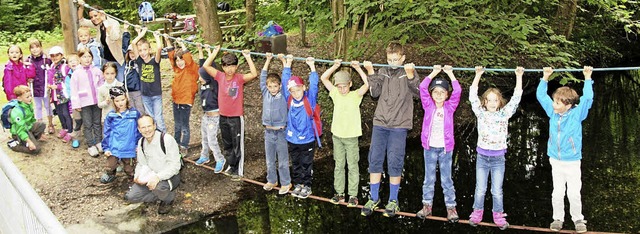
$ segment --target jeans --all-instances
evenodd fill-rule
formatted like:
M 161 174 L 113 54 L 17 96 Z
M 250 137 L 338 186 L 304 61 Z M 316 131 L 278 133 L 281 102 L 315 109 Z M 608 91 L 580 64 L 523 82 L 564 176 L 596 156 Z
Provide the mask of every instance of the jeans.
M 181 147 L 187 148 L 189 144 L 190 138 L 190 129 L 189 127 L 191 107 L 190 105 L 183 104 L 179 104 L 173 103 L 174 125 L 174 137 Z
M 141 91 L 129 91 L 128 94 L 128 99 L 131 107 L 133 107 L 140 112 L 141 115 L 145 115 L 146 113 L 146 111 L 142 100 L 142 96 Z
M 475 209 L 484 210 L 484 203 L 489 174 L 491 177 L 491 191 L 493 203 L 493 207 L 492 211 L 501 213 L 504 212 L 503 205 L 503 189 L 502 189 L 505 170 L 505 159 L 504 155 L 500 156 L 486 156 L 478 153 L 476 163 L 476 184 L 473 208 Z
M 456 203 L 455 188 L 451 177 L 452 165 L 452 151 L 448 152 L 445 152 L 444 148 L 437 148 L 431 147 L 429 150 L 425 149 L 424 151 L 425 173 L 423 185 L 423 198 L 422 203 L 432 205 L 433 203 L 434 190 L 436 178 L 436 165 L 439 164 L 441 184 L 443 190 L 445 203 L 446 207 L 455 207 Z
M 342 138 L 335 136 L 332 136 L 333 144 L 335 166 L 334 171 L 334 188 L 337 194 L 343 194 L 345 189 L 345 164 L 348 169 L 348 195 L 353 196 L 358 196 L 359 174 L 359 165 L 358 167 L 359 156 L 358 137 L 346 138 Z
M 383 173 L 383 164 L 386 157 L 388 172 L 390 177 L 400 177 L 403 171 L 406 143 L 406 138 L 408 129 L 396 128 L 387 128 L 378 126 L 374 126 L 373 128 L 370 148 L 368 156 L 369 166 L 369 173 Z
M 572 221 L 585 220 L 582 211 L 581 195 L 580 192 L 582 183 L 581 180 L 581 161 L 562 161 L 550 158 L 550 163 L 552 167 L 552 172 L 553 188 L 552 197 L 553 219 L 556 220 L 564 220 L 565 213 L 564 204 L 565 190 L 570 206 L 570 212 Z
M 161 131 L 162 132 L 166 132 L 166 128 L 163 117 L 162 112 L 162 97 L 163 96 L 160 95 L 156 96 L 142 96 L 143 103 L 146 113 L 150 115 L 154 120 L 156 124 L 157 129 Z
M 82 117 L 83 126 L 83 133 L 87 146 L 90 147 L 95 145 L 101 142 L 103 135 L 101 122 L 102 118 L 101 117 L 102 113 L 100 108 L 96 105 L 86 106 L 81 108 L 81 112 L 80 113 Z
M 316 143 L 317 142 L 313 141 L 305 144 L 298 144 L 288 143 L 289 153 L 291 157 L 292 161 L 293 173 L 293 180 L 294 184 L 299 185 L 297 184 L 308 186 L 310 187 L 312 184 L 313 162 L 314 155 Z
M 225 160 L 218 143 L 219 121 L 220 116 L 208 116 L 207 114 L 203 114 L 201 122 L 201 126 L 202 146 L 201 157 L 209 158 L 209 153 L 212 152 L 214 156 L 216 162 L 221 162 Z
M 64 102 L 66 103 L 57 104 L 55 107 L 57 114 L 61 124 L 61 128 L 66 130 L 69 134 L 73 132 L 73 122 L 69 109 L 69 102 Z
M 265 150 L 267 169 L 267 180 L 269 183 L 276 184 L 279 175 L 280 181 L 280 185 L 285 186 L 291 184 L 291 178 L 289 168 L 289 158 L 287 142 L 285 138 L 286 129 L 283 128 L 279 130 L 265 129 L 264 135 L 265 143 Z M 277 170 L 276 167 L 276 161 L 277 163 Z

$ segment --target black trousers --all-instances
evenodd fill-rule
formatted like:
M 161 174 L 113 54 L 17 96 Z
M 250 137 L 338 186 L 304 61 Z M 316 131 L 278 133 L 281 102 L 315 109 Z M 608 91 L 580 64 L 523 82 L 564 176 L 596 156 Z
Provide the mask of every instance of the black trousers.
M 227 162 L 229 166 L 229 172 L 233 174 L 243 175 L 243 171 L 244 141 L 244 124 L 241 117 L 232 117 L 220 116 L 220 128 L 224 153 Z
M 299 184 L 311 187 L 312 183 L 313 161 L 316 141 L 312 141 L 312 142 L 304 144 L 298 144 L 288 143 L 289 154 L 293 163 L 293 175 L 292 179 L 294 184 Z

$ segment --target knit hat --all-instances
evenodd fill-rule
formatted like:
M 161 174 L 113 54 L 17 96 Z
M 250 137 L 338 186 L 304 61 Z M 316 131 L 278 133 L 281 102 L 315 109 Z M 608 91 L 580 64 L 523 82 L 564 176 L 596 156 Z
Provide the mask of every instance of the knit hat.
M 109 94 L 111 99 L 113 99 L 117 97 L 125 94 L 125 91 L 123 86 L 114 86 L 109 89 Z
M 56 46 L 52 47 L 49 51 L 49 55 L 61 54 L 65 54 L 63 52 L 63 49 L 59 46 Z
M 301 78 L 297 76 L 291 76 L 287 84 L 287 89 L 291 89 L 293 87 L 300 86 L 304 85 Z
M 428 88 L 429 92 L 432 92 L 434 88 L 439 87 L 440 87 L 449 92 L 450 85 L 448 81 L 446 79 L 437 77 L 439 78 L 436 78 L 432 79 L 431 83 L 430 83 Z
M 344 84 L 348 84 L 351 82 L 351 78 L 348 72 L 344 71 L 338 71 L 334 76 L 334 85 Z

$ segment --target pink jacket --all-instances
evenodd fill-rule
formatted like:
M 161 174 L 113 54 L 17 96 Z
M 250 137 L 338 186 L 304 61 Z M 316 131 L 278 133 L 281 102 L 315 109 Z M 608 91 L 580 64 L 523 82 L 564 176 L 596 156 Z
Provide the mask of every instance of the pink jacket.
M 28 85 L 27 79 L 35 77 L 35 68 L 32 66 L 26 66 L 20 61 L 16 63 L 12 61 L 10 61 L 5 65 L 3 81 L 3 86 L 5 94 L 6 94 L 7 100 L 11 100 L 16 98 L 16 96 L 13 92 L 14 88 L 20 85 Z
M 460 101 L 462 90 L 459 82 L 457 80 L 450 82 L 452 83 L 453 91 L 449 99 L 444 102 L 444 127 L 445 151 L 452 151 L 454 147 L 454 141 L 455 143 L 453 125 L 454 127 L 453 119 L 453 115 Z M 431 129 L 432 118 L 437 108 L 435 103 L 430 95 L 428 88 L 432 78 L 426 77 L 419 86 L 420 96 L 424 113 L 421 135 L 422 148 L 429 149 L 429 136 Z
M 98 87 L 102 85 L 104 82 L 103 74 L 101 70 L 92 66 L 87 67 L 80 67 L 75 69 L 71 77 L 70 83 L 71 95 L 71 104 L 73 109 L 80 109 L 80 108 L 92 105 L 98 105 Z

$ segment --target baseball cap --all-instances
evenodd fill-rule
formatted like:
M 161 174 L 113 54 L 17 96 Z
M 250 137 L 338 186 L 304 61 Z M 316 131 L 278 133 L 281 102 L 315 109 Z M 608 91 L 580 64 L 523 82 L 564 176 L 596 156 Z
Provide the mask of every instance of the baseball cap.
M 62 54 L 64 54 L 63 49 L 59 46 L 56 46 L 52 47 L 49 51 L 49 55 Z
M 449 91 L 450 85 L 448 81 L 446 79 L 437 77 L 432 80 L 429 86 L 429 92 L 431 92 L 434 88 L 439 87 L 443 88 L 444 90 Z
M 287 83 L 287 89 L 291 89 L 293 87 L 300 86 L 304 85 L 301 78 L 297 76 L 291 76 L 288 82 Z
M 351 78 L 348 72 L 344 71 L 338 71 L 334 76 L 334 85 L 343 84 L 348 84 L 351 82 Z

